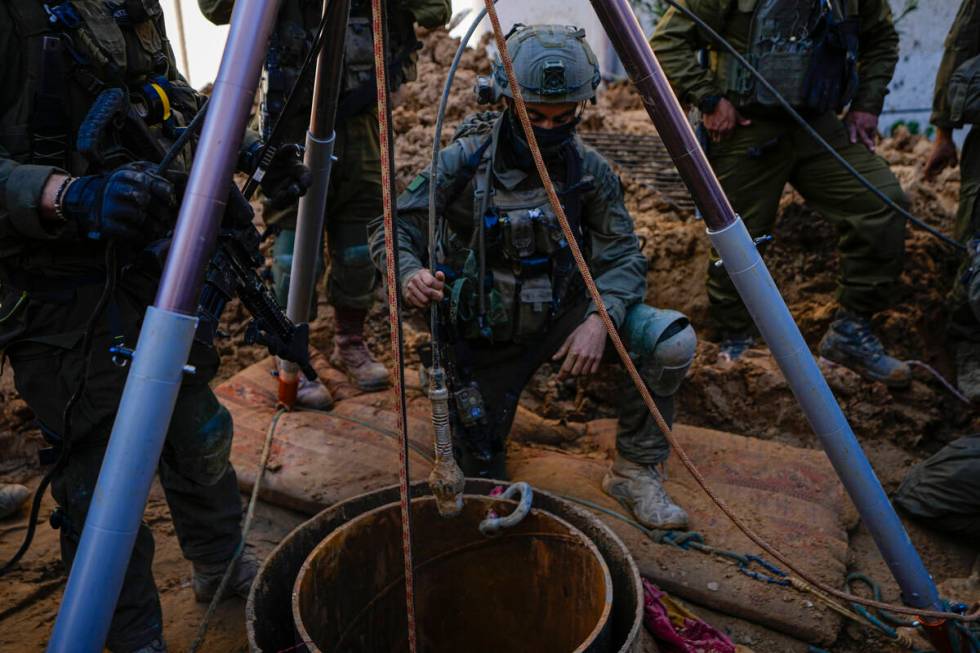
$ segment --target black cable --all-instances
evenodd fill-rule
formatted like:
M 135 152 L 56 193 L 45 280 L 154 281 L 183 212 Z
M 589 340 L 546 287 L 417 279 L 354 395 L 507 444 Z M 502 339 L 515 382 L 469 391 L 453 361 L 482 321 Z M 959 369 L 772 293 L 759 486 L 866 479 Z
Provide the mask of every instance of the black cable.
M 168 150 L 160 162 L 157 167 L 157 174 L 162 177 L 180 151 L 200 128 L 206 115 L 210 100 L 210 97 L 205 99 L 200 108 L 192 120 L 184 129 L 180 134 L 177 139 Z
M 824 149 L 850 174 L 863 186 L 874 194 L 887 206 L 916 226 L 940 240 L 965 254 L 968 250 L 964 245 L 927 224 L 896 203 L 859 172 L 824 139 L 791 105 L 756 68 L 752 66 L 736 48 L 696 14 L 675 0 L 665 0 L 663 1 L 687 17 L 726 50 L 775 97 L 782 108 Z
M 62 440 L 58 457 L 51 469 L 45 474 L 34 494 L 26 532 L 24 540 L 14 556 L 0 568 L 0 576 L 5 575 L 17 564 L 30 548 L 36 529 L 36 522 L 45 491 L 55 475 L 63 469 L 68 460 L 71 446 L 72 412 L 86 389 L 95 329 L 115 291 L 118 279 L 115 241 L 108 241 L 105 252 L 106 278 L 102 293 L 93 312 L 86 323 L 82 344 L 83 365 L 79 382 L 64 408 Z

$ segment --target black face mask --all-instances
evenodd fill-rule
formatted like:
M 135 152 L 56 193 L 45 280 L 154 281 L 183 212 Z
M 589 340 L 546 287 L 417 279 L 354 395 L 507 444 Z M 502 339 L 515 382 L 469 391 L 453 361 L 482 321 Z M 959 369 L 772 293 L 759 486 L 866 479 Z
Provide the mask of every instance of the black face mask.
M 545 162 L 559 159 L 562 146 L 571 140 L 580 121 L 579 116 L 565 125 L 549 129 L 531 126 Z M 534 168 L 533 158 L 518 118 L 512 110 L 507 110 L 508 117 L 507 126 L 510 132 L 510 139 L 513 153 L 517 159 L 516 163 L 523 169 L 530 170 Z
M 555 149 L 567 141 L 571 139 L 579 122 L 579 118 L 578 117 L 563 125 L 548 129 L 532 126 L 532 130 L 539 145 L 543 150 L 548 150 Z

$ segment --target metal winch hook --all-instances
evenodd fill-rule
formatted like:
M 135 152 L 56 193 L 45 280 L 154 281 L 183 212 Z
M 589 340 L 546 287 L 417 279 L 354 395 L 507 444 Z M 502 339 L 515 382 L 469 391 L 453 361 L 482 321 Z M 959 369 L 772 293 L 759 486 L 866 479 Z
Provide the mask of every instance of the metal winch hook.
M 509 487 L 497 498 L 504 499 L 512 499 L 519 494 L 520 498 L 517 508 L 511 513 L 503 517 L 498 517 L 495 512 L 491 510 L 486 517 L 479 525 L 479 531 L 485 536 L 491 537 L 497 535 L 504 529 L 513 527 L 520 523 L 530 512 L 533 500 L 533 490 L 527 482 L 516 482 Z

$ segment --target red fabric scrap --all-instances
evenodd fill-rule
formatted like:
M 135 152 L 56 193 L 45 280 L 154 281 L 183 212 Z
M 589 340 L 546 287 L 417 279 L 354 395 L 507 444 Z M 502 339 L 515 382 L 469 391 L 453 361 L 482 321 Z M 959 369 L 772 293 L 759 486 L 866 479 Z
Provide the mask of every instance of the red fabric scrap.
M 669 596 L 644 577 L 643 582 L 645 601 L 644 623 L 649 632 L 653 635 L 661 649 L 666 653 L 735 653 L 736 647 L 727 636 L 703 621 L 683 614 L 675 613 L 673 621 L 667 607 L 662 600 L 665 596 L 669 602 Z

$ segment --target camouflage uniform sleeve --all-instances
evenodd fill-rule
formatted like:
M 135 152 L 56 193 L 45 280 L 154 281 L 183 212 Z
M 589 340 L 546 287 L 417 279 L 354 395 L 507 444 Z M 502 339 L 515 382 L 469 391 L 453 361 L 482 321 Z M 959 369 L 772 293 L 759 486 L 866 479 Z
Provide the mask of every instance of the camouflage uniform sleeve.
M 950 118 L 950 109 L 947 97 L 947 89 L 951 75 L 964 61 L 980 54 L 980 9 L 976 0 L 964 0 L 945 40 L 944 53 L 936 79 L 930 121 L 935 126 L 945 129 L 952 129 L 957 127 Z
M 60 169 L 49 166 L 22 164 L 13 159 L 5 148 L 0 145 L 0 239 L 51 239 L 61 237 L 67 230 L 53 222 L 43 221 L 38 212 L 42 190 L 49 177 Z M 18 62 L 18 57 L 11 54 L 21 48 L 21 41 L 14 32 L 12 19 L 0 12 L 0 52 L 6 62 Z M 19 75 L 15 74 L 16 65 L 0 67 L 0 113 L 6 113 L 9 108 L 8 103 L 15 98 L 21 83 Z
M 411 13 L 416 23 L 427 28 L 434 28 L 445 26 L 449 21 L 452 15 L 451 0 L 405 0 L 402 4 L 403 8 Z M 204 2 L 208 0 L 198 0 Z
M 623 323 L 628 307 L 643 301 L 645 295 L 647 262 L 640 249 L 632 218 L 625 206 L 621 181 L 608 164 L 596 153 L 587 151 L 585 168 L 595 179 L 594 189 L 587 195 L 583 206 L 582 221 L 589 249 L 589 266 L 606 308 L 617 328 Z M 595 313 L 597 309 L 593 303 L 587 314 Z
M 208 20 L 217 25 L 223 25 L 229 23 L 234 4 L 234 0 L 198 0 L 198 4 L 201 11 Z
M 25 164 L 20 164 L 8 157 L 8 153 L 0 146 L 0 239 L 7 237 L 46 240 L 61 238 L 68 233 L 63 223 L 43 220 L 38 211 L 42 191 L 49 177 L 56 172 L 66 173 L 56 167 Z
M 396 223 L 400 273 L 399 282 L 400 288 L 417 271 L 427 266 L 429 210 L 430 168 L 428 164 L 412 181 L 398 199 L 398 219 Z M 437 196 L 454 185 L 458 173 L 467 156 L 465 142 L 460 140 L 440 151 L 439 183 Z M 383 275 L 386 268 L 385 240 L 382 215 L 368 225 L 371 258 Z
M 707 35 L 702 33 L 695 23 L 673 8 L 669 8 L 658 22 L 650 43 L 671 84 L 681 101 L 697 105 L 706 96 L 723 95 L 724 91 L 712 71 L 700 66 L 696 52 L 712 44 Z M 679 1 L 718 32 L 722 31 L 732 0 L 681 0 Z
M 859 16 L 860 24 L 858 65 L 859 85 L 854 99 L 851 104 L 851 109 L 880 115 L 899 55 L 899 37 L 895 28 L 890 7 L 887 0 L 862 0 L 859 7 Z

